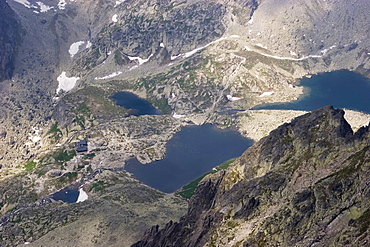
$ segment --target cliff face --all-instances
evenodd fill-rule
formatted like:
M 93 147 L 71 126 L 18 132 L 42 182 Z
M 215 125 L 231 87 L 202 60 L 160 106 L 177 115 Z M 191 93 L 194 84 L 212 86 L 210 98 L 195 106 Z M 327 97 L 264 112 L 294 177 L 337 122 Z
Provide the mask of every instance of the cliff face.
M 13 11 L 8 5 L 5 0 L 0 0 L 0 17 L 1 15 L 0 24 L 0 34 L 1 32 L 0 39 L 0 81 L 6 80 L 11 78 L 13 74 L 14 68 L 14 62 L 17 50 L 17 48 L 21 41 L 21 28 L 18 20 L 17 20 Z
M 328 106 L 297 118 L 289 124 L 284 124 L 250 148 L 225 171 L 205 178 L 200 184 L 190 202 L 188 213 L 177 223 L 170 222 L 160 231 L 154 226 L 135 247 L 142 246 L 342 246 L 346 245 L 357 246 L 365 246 L 369 241 L 369 207 L 370 191 L 369 187 L 370 145 L 370 134 L 369 127 L 364 127 L 354 133 L 343 117 L 344 112 Z
M 147 162 L 164 156 L 166 142 L 180 126 L 190 121 L 199 124 L 207 122 L 235 127 L 241 119 L 228 113 L 228 109 L 249 109 L 259 104 L 294 100 L 302 93 L 302 88 L 295 85 L 295 80 L 309 74 L 340 69 L 357 70 L 364 74 L 370 72 L 368 0 L 349 1 L 267 0 L 149 0 L 29 1 L 0 1 L 0 57 L 3 79 L 13 79 L 0 84 L 0 212 L 5 224 L 0 220 L 0 233 L 6 232 L 0 242 L 10 246 L 43 238 L 47 245 L 55 245 L 55 237 L 67 236 L 63 231 L 73 229 L 67 242 L 58 241 L 61 246 L 70 246 L 75 232 L 82 231 L 77 220 L 90 219 L 93 223 L 98 214 L 92 210 L 87 218 L 83 213 L 59 223 L 57 212 L 64 217 L 74 210 L 75 205 L 60 211 L 51 201 L 47 208 L 40 204 L 46 196 L 74 183 L 76 177 L 88 186 L 110 185 L 103 192 L 110 192 L 112 187 L 117 185 L 115 177 L 98 178 L 99 171 L 121 167 L 130 156 L 137 155 Z M 153 229 L 152 234 L 156 241 L 172 241 L 181 245 L 181 240 L 197 246 L 207 242 L 222 245 L 231 241 L 235 237 L 240 243 L 265 240 L 274 243 L 268 236 L 281 236 L 276 242 L 286 243 L 288 237 L 284 233 L 270 234 L 288 226 L 281 223 L 278 227 L 270 222 L 281 222 L 301 215 L 292 198 L 308 190 L 315 194 L 314 184 L 350 164 L 348 157 L 361 151 L 361 134 L 353 135 L 337 111 L 326 109 L 308 119 L 281 128 L 271 136 L 258 144 L 237 161 L 228 172 L 207 179 L 199 187 L 188 216 L 180 223 L 169 224 L 163 233 Z M 114 199 L 106 198 L 104 193 L 98 195 L 99 200 L 123 200 L 122 206 L 112 205 L 119 211 L 123 207 L 136 210 L 129 221 L 119 221 L 126 231 L 112 223 L 111 236 L 121 234 L 113 242 L 121 247 L 121 240 L 134 235 L 127 243 L 134 243 L 141 234 L 131 223 L 145 223 L 140 228 L 176 219 L 183 211 L 176 208 L 176 199 L 158 201 L 158 207 L 149 210 L 146 203 L 155 190 L 146 195 L 144 185 L 137 190 L 130 188 L 114 188 Z M 167 116 L 145 116 L 122 120 L 127 111 L 115 105 L 109 97 L 116 91 L 129 90 L 148 100 Z M 99 223 L 90 225 L 94 230 L 84 236 L 95 238 L 95 230 L 101 232 L 95 246 L 113 246 L 101 225 L 107 226 L 106 219 L 116 221 L 116 213 L 104 205 L 97 210 L 102 212 Z M 59 160 L 59 154 L 68 154 L 74 139 L 89 137 L 96 149 L 87 156 L 77 156 L 71 160 Z M 356 228 L 363 211 L 360 204 L 351 205 L 344 212 L 354 212 L 351 223 Z M 121 191 L 144 196 L 131 205 L 125 204 L 126 199 L 121 197 Z M 175 206 L 172 215 L 167 211 L 159 212 L 158 208 L 165 208 Z M 315 118 L 321 114 L 328 115 L 322 123 Z M 92 242 L 88 239 L 78 245 L 85 246 Z M 22 40 L 18 37 L 21 24 L 23 31 Z M 327 222 L 319 226 L 325 229 L 331 226 Z M 266 237 L 261 233 L 263 228 L 269 229 Z M 126 181 L 128 174 L 121 174 L 120 179 Z M 305 196 L 311 200 L 318 201 L 315 196 Z M 75 83 L 66 78 L 80 78 Z M 312 221 L 295 220 L 307 224 Z M 341 215 L 336 210 L 331 215 Z M 295 192 L 295 186 L 302 187 Z M 93 200 L 89 205 L 97 205 Z M 73 220 L 75 228 L 70 227 Z

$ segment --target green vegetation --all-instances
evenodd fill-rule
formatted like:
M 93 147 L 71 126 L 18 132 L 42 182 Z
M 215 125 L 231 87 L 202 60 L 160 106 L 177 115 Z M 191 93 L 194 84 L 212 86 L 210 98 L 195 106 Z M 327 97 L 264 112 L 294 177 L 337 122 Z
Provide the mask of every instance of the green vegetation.
M 172 110 L 168 104 L 168 102 L 166 98 L 161 98 L 161 99 L 154 101 L 153 105 L 158 109 L 164 114 L 170 114 Z
M 82 116 L 78 117 L 77 115 L 76 118 L 72 121 L 78 124 L 82 129 L 85 129 L 85 118 Z
M 55 122 L 51 127 L 47 133 L 48 134 L 46 135 L 55 133 L 60 132 L 60 129 L 58 127 L 58 122 Z
M 49 137 L 52 141 L 52 143 L 56 143 L 61 137 L 62 136 L 62 132 L 58 127 L 58 122 L 55 122 L 48 131 L 46 135 L 50 135 L 50 137 Z
M 36 167 L 37 163 L 34 161 L 28 161 L 24 166 L 25 170 L 27 171 L 31 171 Z
M 360 234 L 361 234 L 365 233 L 368 229 L 370 222 L 370 209 L 369 209 L 365 211 L 362 216 L 358 218 L 358 219 L 353 222 L 355 222 L 354 225 L 359 228 Z
M 84 154 L 83 159 L 93 159 L 91 158 L 95 157 L 95 153 L 90 153 L 85 155 Z
M 123 59 L 120 51 L 118 50 L 116 50 L 114 54 L 114 59 L 116 64 L 121 66 L 125 63 L 124 59 Z
M 78 112 L 84 114 L 89 114 L 90 112 L 90 110 L 84 102 L 80 104 L 77 109 Z
M 62 174 L 64 175 L 59 178 L 59 181 L 62 183 L 71 183 L 76 180 L 78 174 L 76 173 L 78 172 L 68 172 L 64 174 Z
M 76 156 L 76 151 L 74 150 L 67 150 L 59 149 L 61 150 L 57 150 L 53 155 L 53 159 L 54 158 L 56 163 L 61 164 L 62 164 L 69 161 L 75 156 Z
M 228 161 L 217 167 L 213 170 L 196 179 L 192 181 L 188 184 L 182 187 L 181 190 L 176 193 L 184 198 L 189 199 L 194 195 L 194 192 L 196 188 L 199 183 L 206 175 L 215 173 L 221 170 L 227 169 L 231 163 L 232 163 L 236 160 L 234 159 L 232 159 Z
M 95 192 L 102 191 L 104 188 L 108 186 L 108 184 L 106 182 L 99 180 L 90 187 L 89 192 Z
M 117 105 L 109 98 L 111 93 L 101 88 L 92 86 L 87 86 L 79 90 L 66 96 L 65 99 L 72 107 L 67 111 L 71 111 L 75 116 L 72 122 L 79 125 L 83 129 L 90 128 L 93 124 L 94 119 L 96 119 L 97 115 L 101 118 L 106 119 L 111 119 L 116 116 L 125 116 L 129 112 L 122 107 Z M 114 90 L 113 92 L 123 90 L 124 86 L 116 87 L 118 86 L 114 84 L 110 84 L 109 88 Z

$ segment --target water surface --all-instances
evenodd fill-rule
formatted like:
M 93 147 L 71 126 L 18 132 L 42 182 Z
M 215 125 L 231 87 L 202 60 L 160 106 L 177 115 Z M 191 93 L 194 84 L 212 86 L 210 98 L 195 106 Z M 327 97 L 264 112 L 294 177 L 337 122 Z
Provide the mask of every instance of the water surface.
M 79 195 L 79 191 L 76 189 L 64 189 L 62 190 L 57 192 L 52 195 L 52 198 L 55 200 L 60 200 L 64 202 L 71 203 L 75 203 L 77 200 Z
M 135 159 L 129 160 L 124 168 L 129 172 L 133 173 L 136 178 L 146 184 L 163 192 L 171 193 L 179 189 L 184 185 L 208 172 L 213 168 L 223 163 L 232 158 L 238 157 L 249 147 L 253 144 L 252 140 L 241 136 L 238 132 L 229 130 L 222 130 L 213 125 L 207 124 L 200 126 L 187 126 L 182 128 L 180 132 L 176 133 L 166 146 L 167 153 L 164 159 L 143 165 Z
M 252 109 L 279 109 L 300 110 L 311 111 L 327 105 L 332 105 L 336 108 L 343 108 L 370 113 L 370 79 L 367 78 L 357 73 L 345 70 L 337 71 L 318 74 L 319 75 L 314 75 L 310 78 L 303 78 L 298 84 L 305 87 L 304 94 L 299 100 L 287 103 L 270 104 L 266 104 L 255 107 Z
M 115 102 L 118 105 L 131 110 L 128 116 L 135 115 L 133 116 L 148 115 L 161 115 L 161 113 L 159 110 L 152 106 L 152 104 L 146 100 L 143 99 L 132 93 L 128 92 L 117 92 L 111 97 Z

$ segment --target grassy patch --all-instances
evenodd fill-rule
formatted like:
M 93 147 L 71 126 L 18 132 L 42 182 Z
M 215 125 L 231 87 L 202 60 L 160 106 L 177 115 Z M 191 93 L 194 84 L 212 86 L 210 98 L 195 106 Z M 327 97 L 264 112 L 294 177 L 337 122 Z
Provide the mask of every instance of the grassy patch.
M 84 102 L 80 104 L 77 109 L 77 112 L 84 114 L 86 114 L 86 115 L 90 113 L 90 109 L 87 107 L 86 102 L 85 104 Z
M 168 104 L 168 100 L 166 98 L 162 98 L 158 100 L 157 100 L 152 104 L 164 114 L 170 114 L 172 110 Z
M 89 192 L 95 192 L 102 191 L 104 188 L 108 186 L 108 184 L 106 182 L 99 180 L 90 187 Z
M 71 151 L 61 149 L 61 150 L 56 151 L 53 156 L 55 160 L 58 164 L 61 164 L 70 161 L 75 155 L 76 157 L 76 151 L 74 150 L 69 150 Z
M 74 122 L 78 124 L 82 129 L 85 129 L 85 118 L 82 116 L 78 117 L 77 115 L 73 121 Z
M 95 153 L 90 153 L 85 155 L 84 154 L 83 159 L 93 159 L 91 158 L 95 157 Z
M 188 184 L 182 187 L 181 190 L 176 193 L 184 198 L 189 199 L 194 195 L 194 192 L 196 188 L 199 183 L 206 175 L 215 173 L 221 170 L 227 169 L 229 165 L 235 161 L 235 159 L 232 159 L 228 161 L 217 167 L 213 170 L 192 181 Z
M 53 124 L 49 130 L 48 129 L 47 135 L 50 134 L 56 133 L 61 131 L 60 130 L 58 127 L 58 122 L 57 122 Z
M 31 171 L 36 167 L 37 163 L 34 161 L 28 161 L 24 166 L 25 170 L 27 171 Z
M 59 128 L 58 126 L 58 122 L 57 122 L 53 124 L 49 130 L 48 129 L 47 135 L 51 135 L 50 136 L 49 138 L 52 140 L 52 143 L 56 143 L 61 137 L 62 136 L 62 132 Z

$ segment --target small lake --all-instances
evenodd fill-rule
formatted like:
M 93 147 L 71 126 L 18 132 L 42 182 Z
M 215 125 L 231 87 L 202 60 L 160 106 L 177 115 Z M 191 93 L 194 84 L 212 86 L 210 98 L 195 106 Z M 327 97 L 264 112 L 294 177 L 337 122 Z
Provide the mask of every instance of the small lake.
M 327 105 L 332 105 L 337 108 L 343 108 L 370 113 L 370 79 L 367 78 L 357 73 L 345 70 L 337 71 L 314 75 L 310 78 L 303 78 L 298 84 L 305 87 L 304 94 L 299 100 L 287 103 L 273 104 L 265 104 L 254 107 L 253 109 L 279 109 L 300 110 L 311 111 Z
M 151 105 L 151 103 L 146 100 L 143 99 L 132 93 L 128 92 L 117 92 L 110 98 L 118 105 L 131 110 L 129 114 L 126 116 L 131 116 L 131 115 L 135 116 L 146 115 L 161 115 L 161 112 L 157 109 Z
M 252 140 L 241 136 L 238 132 L 230 130 L 222 130 L 213 125 L 207 124 L 200 126 L 186 126 L 182 128 L 180 132 L 176 133 L 166 146 L 167 152 L 164 159 L 143 165 L 135 159 L 130 159 L 125 167 L 126 171 L 133 173 L 136 178 L 142 182 L 165 193 L 171 193 L 179 189 L 191 181 L 210 171 L 215 167 L 223 163 L 232 158 L 238 157 L 249 147 L 253 144 Z
M 77 189 L 64 189 L 62 190 L 57 192 L 52 195 L 52 199 L 56 200 L 60 200 L 64 202 L 70 203 L 74 203 L 76 202 L 78 198 L 80 193 L 79 192 Z

